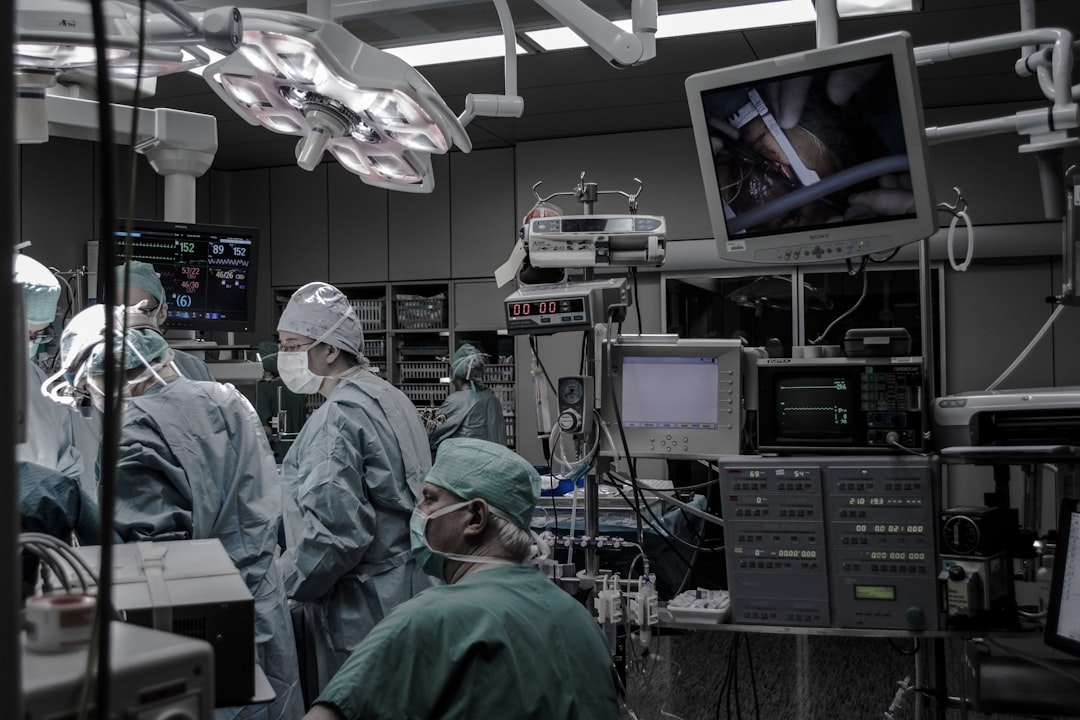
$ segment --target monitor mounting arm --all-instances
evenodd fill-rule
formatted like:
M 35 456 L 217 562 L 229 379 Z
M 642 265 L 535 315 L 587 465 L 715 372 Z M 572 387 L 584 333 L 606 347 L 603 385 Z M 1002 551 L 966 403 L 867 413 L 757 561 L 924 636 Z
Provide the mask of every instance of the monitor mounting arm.
M 657 26 L 657 0 L 631 0 L 632 32 L 626 32 L 578 0 L 567 2 L 563 0 L 533 0 L 589 44 L 593 50 L 614 67 L 625 68 L 643 63 L 656 57 L 655 36 Z

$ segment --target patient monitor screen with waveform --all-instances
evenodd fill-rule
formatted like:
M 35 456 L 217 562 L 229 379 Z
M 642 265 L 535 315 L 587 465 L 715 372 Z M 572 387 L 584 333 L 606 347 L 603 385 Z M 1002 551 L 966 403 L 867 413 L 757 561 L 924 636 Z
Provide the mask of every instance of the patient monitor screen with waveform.
M 777 378 L 775 390 L 779 431 L 782 437 L 796 438 L 800 437 L 841 438 L 851 436 L 852 410 L 858 405 L 858 388 L 852 388 L 850 378 L 845 375 L 832 376 L 817 374 L 803 376 L 797 375 Z
M 168 309 L 168 323 L 171 328 L 201 331 L 251 331 L 255 322 L 255 288 L 259 231 L 255 228 L 233 226 L 136 220 L 120 220 L 112 231 L 115 256 L 118 266 L 129 253 L 132 259 L 152 264 L 162 284 Z

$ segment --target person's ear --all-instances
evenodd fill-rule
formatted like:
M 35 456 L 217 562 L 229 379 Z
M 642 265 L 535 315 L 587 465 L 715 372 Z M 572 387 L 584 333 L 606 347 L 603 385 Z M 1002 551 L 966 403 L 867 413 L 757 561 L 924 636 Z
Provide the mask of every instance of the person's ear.
M 329 364 L 333 364 L 336 360 L 341 354 L 341 349 L 337 347 L 328 344 L 324 344 L 324 347 L 327 348 L 326 361 Z
M 465 537 L 477 537 L 482 535 L 488 525 L 489 515 L 489 509 L 485 500 L 479 499 L 471 501 L 466 514 L 467 517 L 464 532 Z
M 157 322 L 160 324 L 164 323 L 167 318 L 168 312 L 168 305 L 164 302 L 160 302 L 157 310 L 156 317 Z

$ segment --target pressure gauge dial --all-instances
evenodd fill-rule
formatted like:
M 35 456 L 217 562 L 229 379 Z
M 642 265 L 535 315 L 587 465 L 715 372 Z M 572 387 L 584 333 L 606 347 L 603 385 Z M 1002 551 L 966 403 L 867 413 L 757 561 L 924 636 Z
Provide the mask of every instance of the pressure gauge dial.
M 967 555 L 976 551 L 980 544 L 980 529 L 978 523 L 970 517 L 965 515 L 954 515 L 946 519 L 942 527 L 942 551 L 948 554 Z
M 584 387 L 581 381 L 576 378 L 564 378 L 560 384 L 561 399 L 566 404 L 577 406 L 581 403 L 584 396 Z

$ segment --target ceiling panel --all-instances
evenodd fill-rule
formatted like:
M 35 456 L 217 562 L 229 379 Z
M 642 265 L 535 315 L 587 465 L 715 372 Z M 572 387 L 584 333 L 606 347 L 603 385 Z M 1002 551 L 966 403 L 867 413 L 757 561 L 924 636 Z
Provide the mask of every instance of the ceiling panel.
M 531 140 L 684 127 L 689 125 L 683 83 L 689 74 L 813 48 L 816 34 L 812 23 L 657 41 L 657 58 L 638 67 L 616 70 L 588 49 L 518 56 L 518 89 L 525 102 L 525 115 L 518 119 L 477 118 L 467 127 L 476 149 L 504 147 Z M 921 12 L 841 20 L 841 41 L 906 29 L 918 46 L 1014 32 L 1021 26 L 1017 0 L 923 0 Z M 296 139 L 251 126 L 234 115 L 197 75 L 161 77 L 157 95 L 145 104 L 213 114 L 219 118 L 219 148 L 214 167 L 231 169 L 293 164 Z M 1017 77 L 1012 67 L 1019 52 L 1004 52 L 921 67 L 919 73 L 924 105 L 928 110 L 970 106 L 984 109 L 999 104 L 1044 103 L 1034 79 Z M 343 24 L 362 40 L 381 47 L 500 32 L 498 17 L 493 3 L 464 1 L 411 12 L 376 15 L 348 20 Z M 420 69 L 456 113 L 462 111 L 467 93 L 501 93 L 505 89 L 502 59 L 426 67 Z M 1079 0 L 1035 0 L 1038 25 L 1064 27 L 1080 34 Z M 517 32 L 556 24 L 553 19 L 532 0 L 508 0 Z M 660 0 L 661 13 L 715 7 L 745 0 Z M 588 0 L 587 4 L 614 19 L 629 17 L 629 0 Z M 256 0 L 244 6 L 303 11 L 305 5 L 274 0 Z M 219 4 L 211 0 L 189 0 L 180 4 L 195 9 Z

